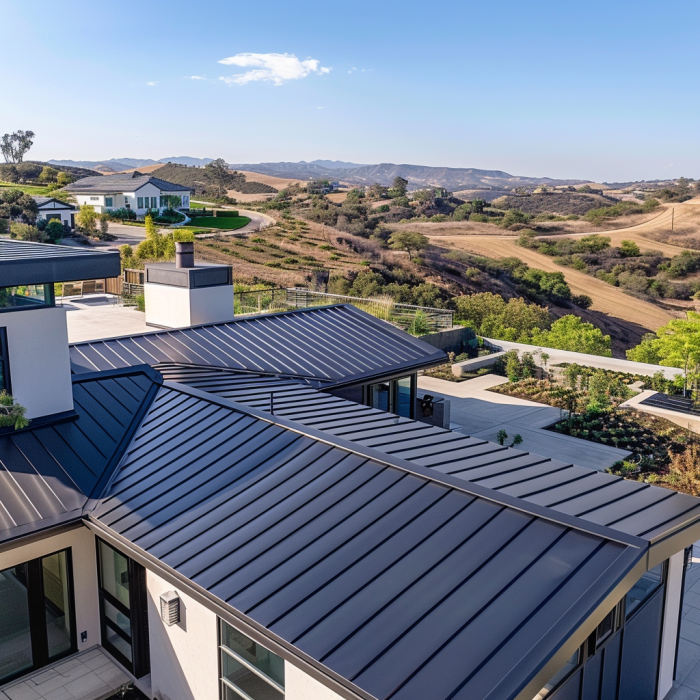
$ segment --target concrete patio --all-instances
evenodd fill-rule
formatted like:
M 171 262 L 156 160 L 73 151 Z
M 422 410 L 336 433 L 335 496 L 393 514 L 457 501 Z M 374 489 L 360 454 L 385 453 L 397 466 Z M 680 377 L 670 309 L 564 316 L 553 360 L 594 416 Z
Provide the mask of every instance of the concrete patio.
M 131 680 L 124 671 L 120 669 L 100 647 L 95 647 L 87 651 L 72 656 L 0 688 L 0 700 L 104 700 L 112 696 L 118 688 Z
M 534 402 L 491 392 L 488 388 L 508 382 L 506 378 L 490 374 L 461 382 L 454 382 L 422 376 L 418 380 L 419 390 L 442 397 L 451 402 L 451 414 L 452 428 L 471 436 L 495 441 L 497 433 L 502 429 L 508 433 L 507 445 L 517 433 L 522 436 L 523 442 L 517 449 L 601 471 L 630 455 L 627 451 L 542 429 L 560 420 L 562 414 L 560 409 Z
M 67 315 L 68 337 L 70 343 L 108 338 L 125 335 L 142 333 L 157 330 L 145 324 L 145 314 L 132 307 L 126 307 L 115 304 L 115 297 L 105 294 L 98 294 L 81 297 L 72 297 L 63 301 L 62 306 L 68 311 Z

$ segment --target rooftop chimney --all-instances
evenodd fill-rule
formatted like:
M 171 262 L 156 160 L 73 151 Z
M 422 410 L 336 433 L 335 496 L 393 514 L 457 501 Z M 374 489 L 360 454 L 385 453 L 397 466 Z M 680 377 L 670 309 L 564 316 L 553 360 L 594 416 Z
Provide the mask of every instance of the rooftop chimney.
M 193 268 L 195 267 L 194 256 L 194 242 L 176 242 L 176 269 Z
M 231 266 L 194 262 L 194 242 L 176 242 L 176 263 L 159 263 L 146 265 L 144 290 L 146 313 L 146 324 L 160 328 L 178 328 L 213 323 L 223 323 L 231 320 L 234 316 L 232 270 Z

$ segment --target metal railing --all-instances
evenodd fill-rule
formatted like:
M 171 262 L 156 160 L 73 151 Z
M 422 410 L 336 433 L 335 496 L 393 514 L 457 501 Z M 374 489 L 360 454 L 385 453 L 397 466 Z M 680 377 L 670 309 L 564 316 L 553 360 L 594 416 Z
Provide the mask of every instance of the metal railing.
M 351 304 L 372 315 L 402 328 L 415 335 L 421 335 L 453 327 L 453 312 L 449 310 L 398 303 L 387 295 L 373 298 L 362 298 L 318 292 L 300 288 L 254 290 L 234 293 L 234 311 L 236 315 L 268 313 L 296 308 L 308 308 L 338 304 Z

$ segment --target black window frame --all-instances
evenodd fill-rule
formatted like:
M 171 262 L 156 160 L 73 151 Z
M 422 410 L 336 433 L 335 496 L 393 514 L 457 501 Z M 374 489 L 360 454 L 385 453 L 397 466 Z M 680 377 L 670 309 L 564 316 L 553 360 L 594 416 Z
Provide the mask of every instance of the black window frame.
M 9 350 L 7 332 L 7 327 L 0 327 L 0 377 L 2 377 L 2 381 L 0 384 L 0 391 L 5 390 L 7 394 L 12 395 L 12 388 L 10 370 Z
M 25 567 L 28 605 L 30 638 L 32 654 L 32 666 L 2 678 L 0 684 L 4 685 L 16 679 L 54 663 L 77 652 L 78 648 L 77 639 L 75 605 L 75 592 L 73 570 L 72 547 L 67 547 L 45 554 L 33 559 L 5 568 Z M 49 656 L 48 637 L 46 626 L 46 611 L 42 560 L 65 552 L 66 560 L 66 581 L 68 589 L 70 632 L 70 647 L 66 650 L 51 657 Z
M 417 393 L 417 373 L 411 373 L 392 376 L 366 385 L 363 401 L 368 406 L 373 407 L 372 402 L 372 392 L 374 386 L 382 384 L 389 384 L 389 398 L 387 412 L 397 415 L 398 404 L 399 394 L 399 381 L 403 379 L 410 379 L 410 396 L 409 415 L 403 417 L 415 420 L 415 408 Z
M 146 569 L 104 539 L 96 538 L 96 547 L 101 643 L 104 649 L 135 677 L 140 678 L 150 673 L 150 657 L 146 579 Z M 104 589 L 102 583 L 101 544 L 116 552 L 127 560 L 129 587 L 129 608 Z M 131 635 L 128 634 L 112 621 L 108 619 L 105 610 L 105 601 L 129 620 Z M 107 635 L 107 628 L 128 643 L 131 648 L 131 660 L 122 654 L 120 650 L 109 642 Z
M 217 635 L 218 657 L 219 685 L 219 699 L 224 700 L 224 686 L 228 687 L 230 690 L 240 696 L 241 700 L 244 700 L 243 690 L 237 688 L 229 681 L 224 677 L 223 668 L 223 656 L 228 655 L 236 662 L 248 669 L 282 695 L 282 698 L 286 698 L 286 661 L 281 657 L 268 649 L 261 644 L 259 646 L 264 647 L 269 653 L 281 658 L 284 664 L 285 672 L 285 682 L 282 686 L 276 681 L 268 676 L 254 665 L 242 657 L 233 650 L 223 644 L 223 625 L 225 624 L 239 633 L 257 644 L 253 639 L 225 620 L 217 617 Z

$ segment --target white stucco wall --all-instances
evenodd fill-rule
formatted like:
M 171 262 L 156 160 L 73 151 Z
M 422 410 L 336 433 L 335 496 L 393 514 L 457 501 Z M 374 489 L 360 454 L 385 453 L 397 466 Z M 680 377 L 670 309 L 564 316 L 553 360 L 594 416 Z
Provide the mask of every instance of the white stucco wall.
M 289 662 L 285 662 L 285 700 L 342 700 L 342 697 Z
M 73 401 L 66 316 L 66 310 L 58 307 L 50 307 L 0 313 L 0 326 L 7 329 L 8 348 L 11 384 L 13 397 L 27 409 L 27 418 L 33 418 L 73 410 Z
M 669 560 L 665 599 L 665 608 L 663 622 L 657 700 L 662 700 L 672 688 L 681 600 L 681 591 L 683 579 L 683 570 L 684 552 L 682 551 L 673 555 Z
M 215 614 L 151 572 L 147 570 L 148 608 L 151 666 L 151 696 L 157 700 L 216 700 L 219 696 L 219 675 L 217 618 Z M 160 617 L 160 595 L 175 590 L 181 598 L 181 623 L 169 627 L 163 623 Z
M 158 327 L 177 328 L 208 323 L 226 322 L 233 319 L 233 285 L 227 285 L 194 289 L 149 283 L 144 285 L 146 323 Z
M 24 546 L 20 546 L 4 552 L 0 552 L 0 570 L 8 568 L 70 547 L 72 551 L 74 591 L 78 648 L 79 652 L 100 643 L 99 609 L 95 537 L 87 527 L 81 527 Z M 81 632 L 87 632 L 86 642 L 81 642 Z

